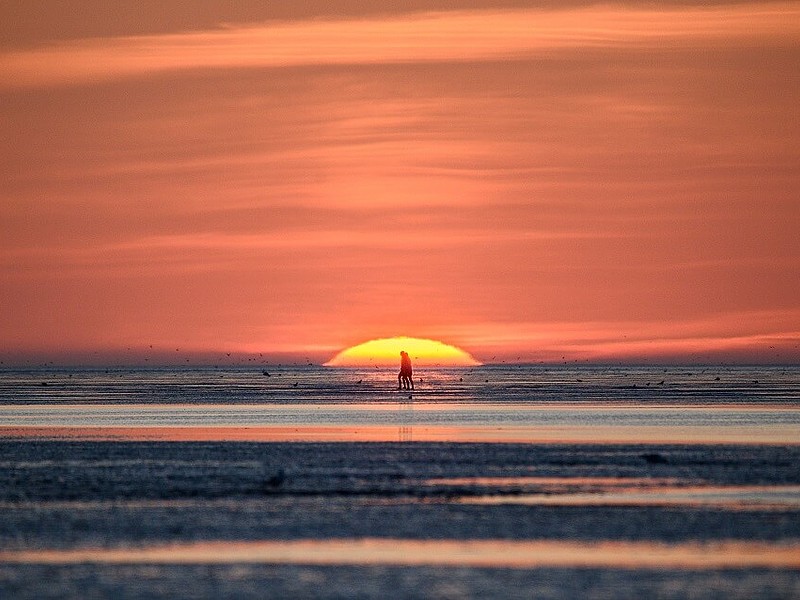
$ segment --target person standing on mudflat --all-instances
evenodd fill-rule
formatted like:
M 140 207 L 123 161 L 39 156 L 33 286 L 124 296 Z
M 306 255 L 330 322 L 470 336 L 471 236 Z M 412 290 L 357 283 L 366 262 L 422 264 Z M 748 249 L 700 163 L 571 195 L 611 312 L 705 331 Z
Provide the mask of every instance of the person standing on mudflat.
M 398 389 L 414 389 L 412 374 L 412 367 L 409 355 L 404 351 L 400 351 L 401 363 L 400 372 L 398 376 Z

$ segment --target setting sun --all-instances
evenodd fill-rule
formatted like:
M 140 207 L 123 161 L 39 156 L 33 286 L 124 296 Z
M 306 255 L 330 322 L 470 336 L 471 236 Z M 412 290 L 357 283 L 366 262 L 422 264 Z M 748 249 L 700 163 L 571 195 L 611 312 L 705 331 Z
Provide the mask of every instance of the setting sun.
M 415 366 L 470 366 L 482 364 L 468 353 L 456 347 L 435 340 L 405 337 L 394 337 L 373 340 L 345 349 L 325 364 L 325 366 L 343 366 L 347 367 L 364 366 L 396 366 L 399 362 L 399 354 L 401 350 L 408 352 Z

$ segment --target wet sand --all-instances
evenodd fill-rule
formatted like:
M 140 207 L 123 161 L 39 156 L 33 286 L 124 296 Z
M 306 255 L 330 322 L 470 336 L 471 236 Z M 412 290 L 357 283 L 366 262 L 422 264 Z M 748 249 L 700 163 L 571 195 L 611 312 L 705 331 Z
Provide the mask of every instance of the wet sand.
M 53 441 L 31 439 L 0 441 L 0 593 L 4 597 L 307 597 L 593 597 L 792 598 L 800 589 L 800 451 L 799 445 L 639 444 L 320 443 Z
M 795 368 L 538 368 L 533 366 L 423 372 L 412 398 L 386 387 L 387 373 L 309 368 L 271 369 L 269 377 L 253 369 L 40 370 L 0 372 L 0 598 L 652 598 L 798 598 L 800 592 L 800 376 Z

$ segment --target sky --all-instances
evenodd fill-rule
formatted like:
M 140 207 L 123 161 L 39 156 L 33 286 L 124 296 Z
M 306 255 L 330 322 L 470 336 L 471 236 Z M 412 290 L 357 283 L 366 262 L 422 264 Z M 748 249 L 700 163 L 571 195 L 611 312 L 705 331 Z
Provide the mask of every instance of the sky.
M 216 361 L 231 357 L 324 362 L 345 348 L 376 338 L 416 336 L 459 346 L 482 362 L 800 362 L 800 2 L 519 2 L 402 0 L 390 3 L 353 0 L 266 3 L 210 0 L 192 2 L 0 1 L 0 360 L 7 364 L 29 361 Z

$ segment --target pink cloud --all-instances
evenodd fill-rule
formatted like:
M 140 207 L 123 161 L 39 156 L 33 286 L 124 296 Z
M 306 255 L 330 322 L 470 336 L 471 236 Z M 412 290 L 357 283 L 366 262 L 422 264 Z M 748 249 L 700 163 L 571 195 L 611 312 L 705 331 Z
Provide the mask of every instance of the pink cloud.
M 695 8 L 674 8 L 666 10 L 597 7 L 572 8 L 565 10 L 458 11 L 351 20 L 317 20 L 274 24 L 201 32 L 139 36 L 71 42 L 54 47 L 0 54 L 0 69 L 5 87 L 77 83 L 181 69 L 263 67 L 505 59 L 563 48 L 686 45 L 723 46 L 732 38 L 795 44 L 800 37 L 800 9 L 781 2 Z

